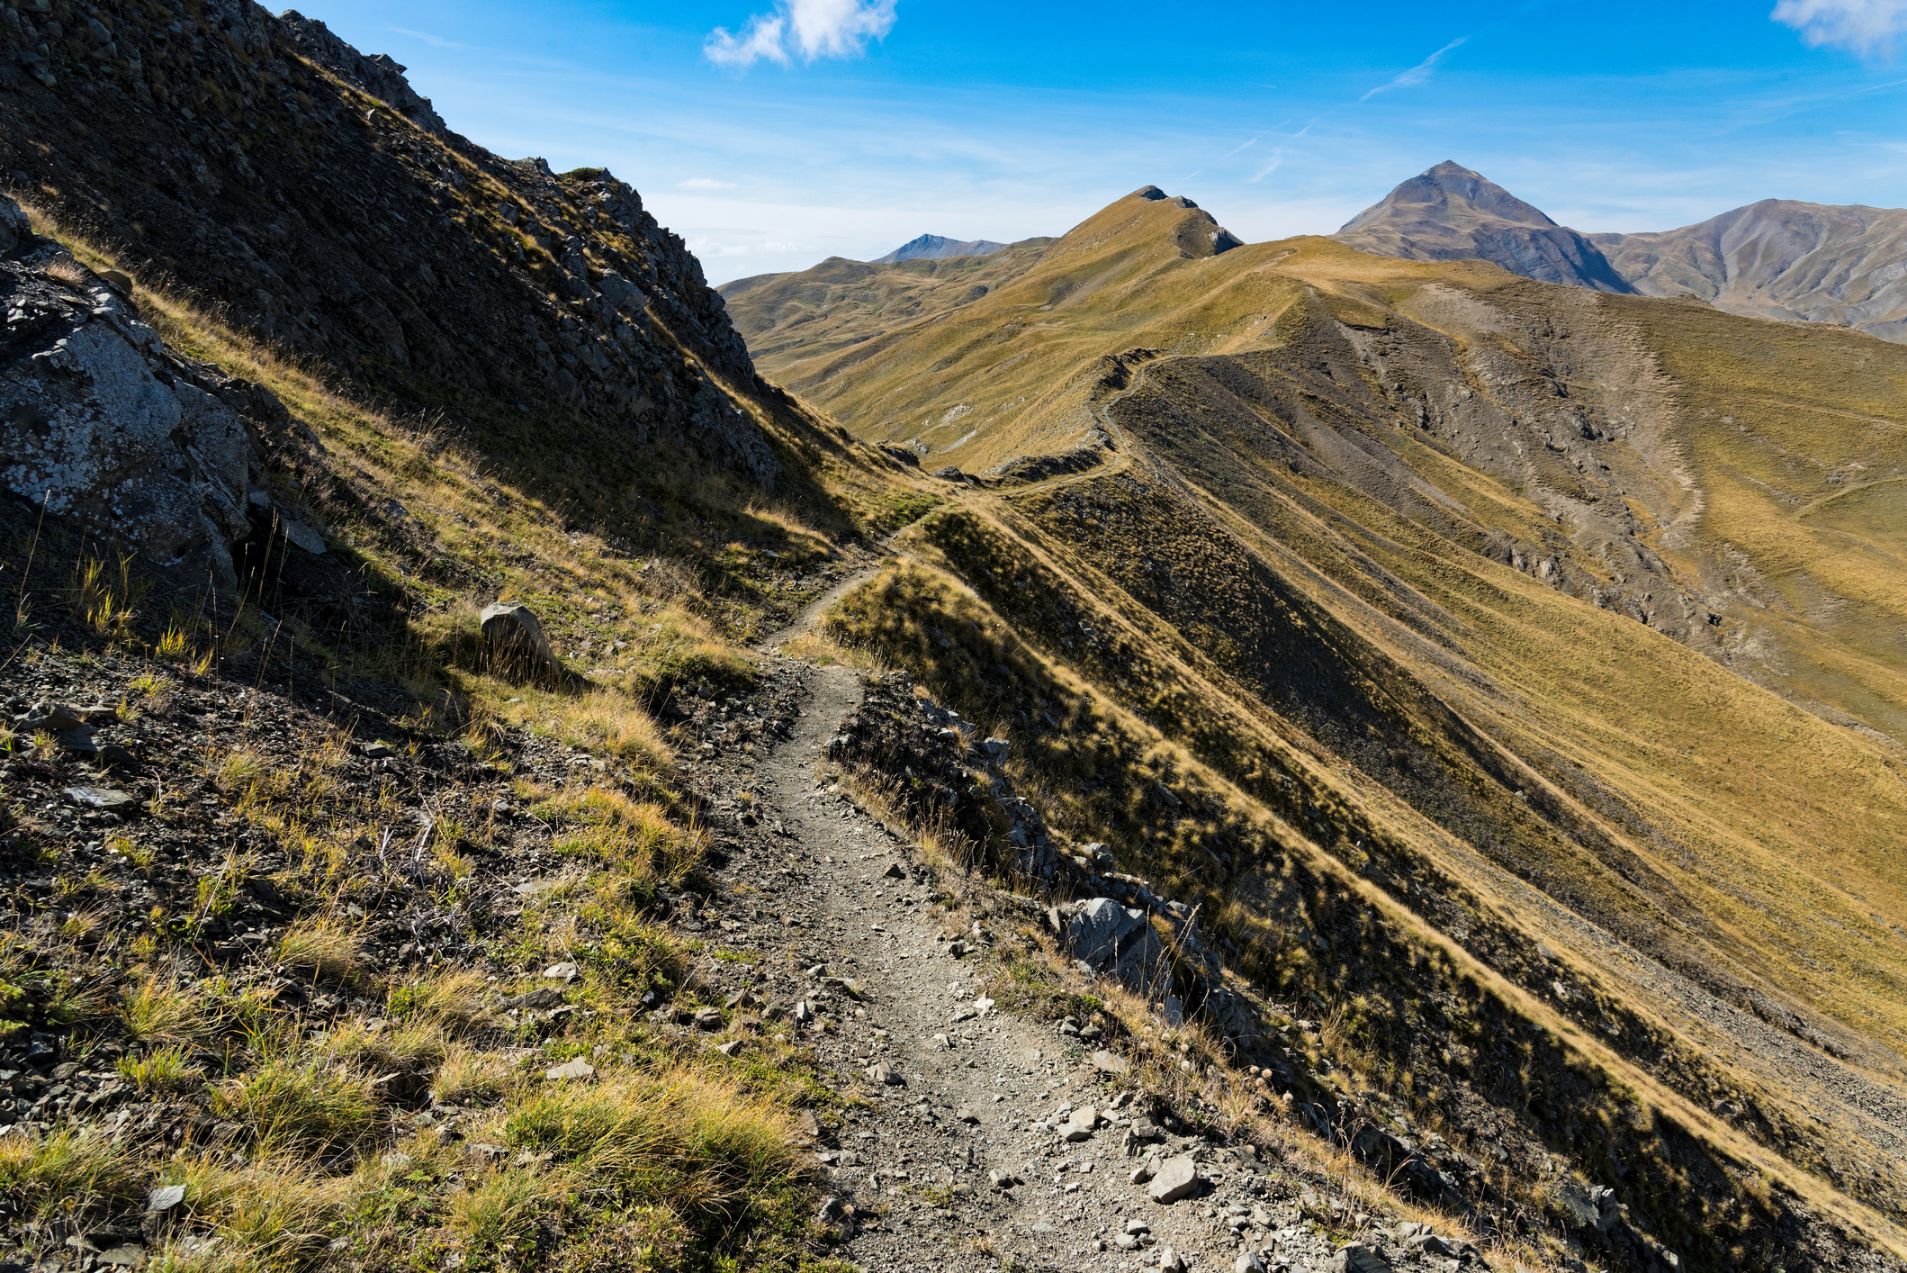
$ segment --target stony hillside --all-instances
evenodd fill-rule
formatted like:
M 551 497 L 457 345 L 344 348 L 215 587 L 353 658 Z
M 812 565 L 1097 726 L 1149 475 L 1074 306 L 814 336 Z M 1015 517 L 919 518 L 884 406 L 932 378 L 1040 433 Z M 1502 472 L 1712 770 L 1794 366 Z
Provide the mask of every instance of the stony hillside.
M 1406 181 L 1342 227 L 1333 237 L 1360 250 L 1420 260 L 1483 259 L 1524 277 L 1615 292 L 1632 291 L 1629 282 L 1587 236 L 1558 225 L 1545 214 L 1474 171 L 1447 160 Z
M 1390 1133 L 1415 1147 L 1434 1133 L 1464 1161 L 1506 1164 L 1422 1188 L 1489 1217 L 1531 1208 L 1593 1260 L 1649 1267 L 1659 1258 L 1571 1227 L 1568 1180 L 1612 1186 L 1635 1230 L 1695 1267 L 1894 1267 L 1907 1200 L 1900 1162 L 1907 1028 L 1895 996 L 1906 907 L 1890 857 L 1907 820 L 1903 525 L 1884 496 L 1907 478 L 1906 361 L 1895 346 L 1833 328 L 1767 324 L 1698 305 L 1532 283 L 1480 264 L 1385 260 L 1321 238 L 1193 252 L 1209 221 L 1177 200 L 1118 200 L 975 298 L 850 342 L 819 319 L 760 363 L 864 436 L 982 476 L 947 485 L 951 503 L 901 538 L 895 565 L 846 599 L 826 631 L 844 646 L 908 669 L 945 702 L 1016 737 L 1009 766 L 1061 836 L 1121 845 L 1122 863 L 1196 903 L 1249 985 L 1329 1018 L 1334 1098 L 1389 1093 Z M 1296 1048 L 1262 1039 L 1253 1059 L 1290 1065 Z
M 1898 266 L 1907 251 L 1907 211 L 1856 206 L 1834 206 L 1770 198 L 1693 225 L 1665 232 L 1590 235 L 1624 279 L 1645 296 L 1695 296 L 1731 313 L 1840 324 L 1895 341 L 1907 341 L 1907 277 Z

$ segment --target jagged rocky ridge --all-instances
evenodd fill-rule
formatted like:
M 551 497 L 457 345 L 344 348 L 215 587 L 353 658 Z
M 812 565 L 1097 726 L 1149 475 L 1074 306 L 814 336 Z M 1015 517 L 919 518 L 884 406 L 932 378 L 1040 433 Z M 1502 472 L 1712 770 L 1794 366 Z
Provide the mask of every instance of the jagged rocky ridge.
M 250 331 L 393 405 L 490 437 L 544 444 L 564 427 L 604 427 L 636 444 L 686 445 L 767 484 L 781 467 L 773 447 L 739 400 L 788 409 L 759 379 L 693 255 L 646 212 L 636 192 L 601 169 L 556 174 L 541 160 L 504 161 L 451 132 L 387 57 L 365 57 L 295 11 L 279 19 L 249 0 L 214 0 L 187 8 L 136 0 L 77 0 L 74 4 L 0 7 L 0 182 L 49 205 L 65 224 L 142 258 L 139 274 L 177 280 Z

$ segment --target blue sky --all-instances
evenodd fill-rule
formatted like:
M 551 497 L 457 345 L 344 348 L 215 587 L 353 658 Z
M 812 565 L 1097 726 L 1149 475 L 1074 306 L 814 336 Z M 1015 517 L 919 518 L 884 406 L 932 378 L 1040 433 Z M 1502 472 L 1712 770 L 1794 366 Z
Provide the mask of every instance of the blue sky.
M 656 216 L 691 242 L 713 281 L 807 266 L 829 255 L 873 257 L 920 232 L 1001 239 L 1060 233 L 1113 199 L 1149 182 L 1195 199 L 1247 240 L 1330 231 L 1406 177 L 1448 157 L 1478 169 L 1565 223 L 1584 230 L 1668 229 L 1765 196 L 1907 206 L 1907 0 L 1796 0 L 1390 4 L 1102 0 L 1098 4 L 931 0 L 304 0 L 300 7 L 367 52 L 391 53 L 456 130 L 507 156 L 542 155 L 559 168 L 604 164 L 639 189 Z

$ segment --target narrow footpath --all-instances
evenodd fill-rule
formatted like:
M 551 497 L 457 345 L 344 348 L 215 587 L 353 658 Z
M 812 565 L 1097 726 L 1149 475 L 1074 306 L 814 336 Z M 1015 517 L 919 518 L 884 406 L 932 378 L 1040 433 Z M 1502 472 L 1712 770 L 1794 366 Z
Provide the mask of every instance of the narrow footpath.
M 782 737 L 759 754 L 725 758 L 736 806 L 744 808 L 712 907 L 724 944 L 756 957 L 750 1002 L 772 1020 L 793 1022 L 849 1101 L 838 1127 L 818 1131 L 815 1152 L 830 1185 L 823 1215 L 844 1237 L 836 1253 L 869 1273 L 984 1270 L 1310 1270 L 1457 1269 L 1461 1262 L 1406 1229 L 1384 1230 L 1280 1164 L 1259 1162 L 1253 1150 L 1171 1133 L 1146 1116 L 1147 1102 L 1125 1085 L 1109 1055 L 1053 1027 L 999 1011 L 984 994 L 985 963 L 993 935 L 954 916 L 932 874 L 914 859 L 910 842 L 858 807 L 829 771 L 828 743 L 862 699 L 861 675 L 849 666 L 817 666 L 775 652 L 875 567 L 869 566 L 832 590 L 766 646 L 768 672 L 784 703 Z

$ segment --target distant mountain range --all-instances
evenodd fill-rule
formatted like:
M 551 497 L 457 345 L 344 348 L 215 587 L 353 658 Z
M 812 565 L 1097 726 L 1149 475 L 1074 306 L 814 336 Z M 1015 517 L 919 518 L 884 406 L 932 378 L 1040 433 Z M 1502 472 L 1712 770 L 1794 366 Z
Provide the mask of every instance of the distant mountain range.
M 1729 312 L 1759 317 L 1838 323 L 1895 341 L 1907 341 L 1907 210 L 1763 200 L 1685 228 L 1660 232 L 1583 234 L 1562 225 L 1474 171 L 1446 161 L 1399 185 L 1386 198 L 1350 221 L 1334 237 L 1348 245 L 1380 254 L 1421 260 L 1482 259 L 1525 277 L 1613 292 L 1696 297 Z
M 1402 183 L 1331 236 L 1344 244 L 1379 255 L 1429 261 L 1484 260 L 1523 277 L 1617 294 L 1697 298 L 1730 313 L 1783 320 L 1834 323 L 1897 342 L 1907 342 L 1907 210 L 1767 199 L 1680 229 L 1635 233 L 1585 233 L 1559 224 L 1545 213 L 1472 169 L 1447 160 Z M 926 233 L 866 266 L 992 256 L 1011 246 L 991 240 L 954 240 Z M 729 299 L 766 281 L 766 277 L 733 282 L 720 289 Z M 807 282 L 807 273 L 774 277 Z
M 1655 233 L 1590 235 L 1616 269 L 1639 293 L 1658 296 L 1694 295 L 1730 312 L 1765 317 L 1839 323 L 1893 341 L 1907 341 L 1907 210 L 1767 199 L 1681 229 Z
M 990 255 L 1004 249 L 1007 244 L 986 240 L 959 241 L 933 234 L 923 234 L 885 255 L 874 260 L 871 264 L 894 264 L 917 260 L 940 260 L 962 257 Z

